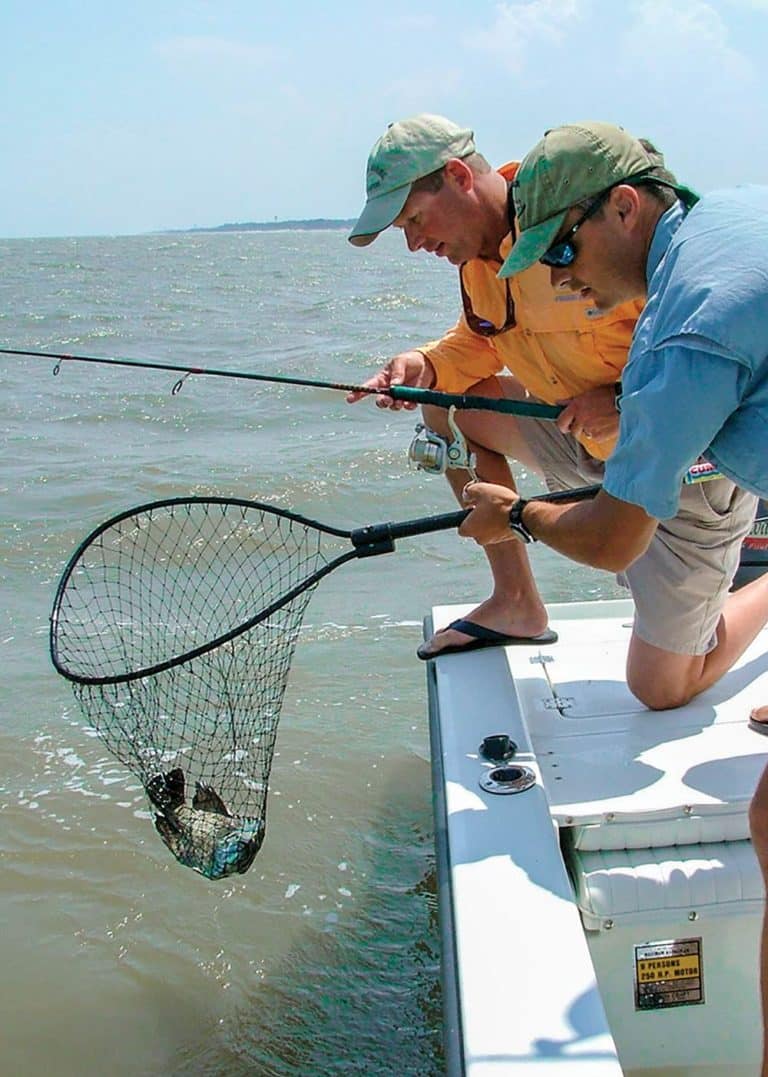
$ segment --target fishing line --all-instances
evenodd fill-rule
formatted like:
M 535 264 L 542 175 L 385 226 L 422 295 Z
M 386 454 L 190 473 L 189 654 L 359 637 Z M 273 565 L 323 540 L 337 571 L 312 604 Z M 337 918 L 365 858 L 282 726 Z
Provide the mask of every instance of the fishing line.
M 447 393 L 407 386 L 390 386 L 387 390 L 345 383 L 229 370 L 118 357 L 101 357 L 46 351 L 0 348 L 0 354 L 30 357 L 56 361 L 53 372 L 56 376 L 65 362 L 87 363 L 118 367 L 158 370 L 182 374 L 171 389 L 172 395 L 177 395 L 187 378 L 192 375 L 208 376 L 323 389 L 370 395 L 388 396 L 397 401 L 448 408 L 452 406 L 462 410 L 485 410 L 554 421 L 563 409 L 558 405 L 549 405 L 531 401 L 501 400 L 472 395 Z

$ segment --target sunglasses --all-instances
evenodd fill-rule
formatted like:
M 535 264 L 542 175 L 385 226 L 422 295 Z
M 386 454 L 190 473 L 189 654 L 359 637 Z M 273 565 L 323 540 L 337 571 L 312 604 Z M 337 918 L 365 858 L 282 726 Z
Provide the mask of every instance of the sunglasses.
M 461 295 L 464 312 L 467 323 L 471 331 L 483 337 L 493 337 L 512 329 L 516 324 L 514 301 L 511 294 L 509 278 L 505 281 L 506 287 L 506 316 L 502 327 L 497 327 L 491 322 L 476 315 L 472 308 L 470 299 L 464 285 L 463 276 L 464 262 L 459 269 Z
M 611 187 L 597 196 L 590 204 L 582 215 L 559 241 L 550 246 L 538 260 L 546 267 L 563 268 L 572 264 L 576 257 L 577 252 L 572 239 L 585 222 L 592 217 L 608 198 Z

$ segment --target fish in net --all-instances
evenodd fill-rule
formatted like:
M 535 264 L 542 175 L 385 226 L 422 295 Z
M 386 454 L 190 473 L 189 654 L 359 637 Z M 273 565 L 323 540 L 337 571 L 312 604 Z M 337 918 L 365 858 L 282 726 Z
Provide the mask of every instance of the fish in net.
M 51 621 L 51 653 L 55 668 L 70 680 L 81 708 L 109 750 L 135 774 L 147 792 L 158 833 L 179 862 L 214 880 L 248 870 L 266 834 L 267 791 L 279 718 L 289 670 L 307 604 L 321 577 L 352 558 L 392 551 L 396 537 L 457 525 L 466 513 L 343 531 L 258 502 L 213 498 L 175 498 L 134 508 L 104 523 L 83 541 L 66 567 L 56 595 Z

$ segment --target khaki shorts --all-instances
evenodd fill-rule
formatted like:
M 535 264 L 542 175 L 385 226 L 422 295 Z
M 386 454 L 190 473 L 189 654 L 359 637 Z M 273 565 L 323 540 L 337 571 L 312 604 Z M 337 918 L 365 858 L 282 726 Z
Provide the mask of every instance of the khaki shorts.
M 704 655 L 715 647 L 717 625 L 739 561 L 742 540 L 749 531 L 755 515 L 757 499 L 724 477 L 682 486 L 679 512 L 672 520 L 661 520 L 646 552 L 616 579 L 631 590 L 635 605 L 634 632 L 648 644 L 670 652 L 686 655 Z M 572 436 L 560 433 L 554 422 L 527 419 L 518 426 L 541 467 L 548 489 L 558 490 L 601 481 L 605 464 L 591 457 Z

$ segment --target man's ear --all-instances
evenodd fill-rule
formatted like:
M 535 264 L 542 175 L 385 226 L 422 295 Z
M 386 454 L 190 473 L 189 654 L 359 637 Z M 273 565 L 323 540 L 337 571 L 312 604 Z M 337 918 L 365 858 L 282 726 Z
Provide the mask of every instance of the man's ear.
M 447 182 L 451 182 L 460 190 L 466 192 L 471 191 L 474 185 L 474 175 L 471 169 L 464 160 L 457 158 L 452 158 L 444 165 L 444 173 Z
M 640 197 L 636 188 L 628 184 L 620 184 L 615 187 L 611 195 L 611 203 L 622 223 L 631 224 L 636 220 L 640 206 Z

